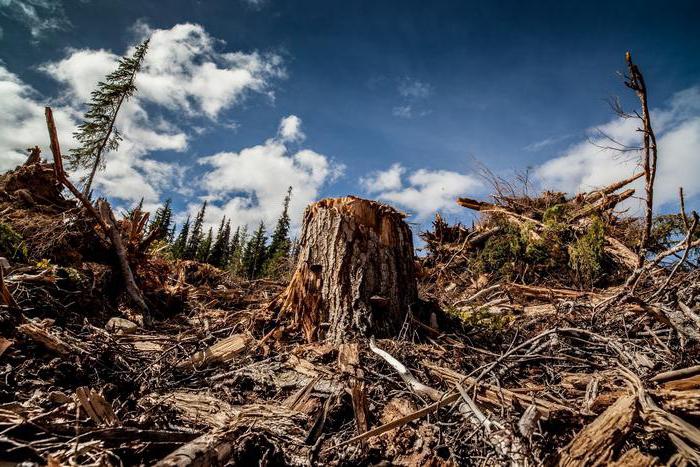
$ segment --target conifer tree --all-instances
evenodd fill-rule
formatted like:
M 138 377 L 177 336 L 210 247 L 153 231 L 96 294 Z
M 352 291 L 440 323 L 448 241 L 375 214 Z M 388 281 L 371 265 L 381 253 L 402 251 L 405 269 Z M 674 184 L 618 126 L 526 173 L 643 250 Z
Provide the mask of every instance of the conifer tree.
M 154 217 L 149 226 L 149 234 L 157 230 L 158 231 L 157 238 L 160 239 L 167 239 L 170 233 L 172 219 L 171 200 L 169 197 L 162 206 L 156 210 Z
M 202 206 L 197 214 L 193 225 L 192 226 L 188 242 L 182 258 L 191 260 L 196 258 L 199 247 L 203 237 L 202 228 L 203 230 L 203 222 L 207 204 L 205 200 Z
M 228 252 L 230 238 L 230 222 L 228 222 L 224 216 L 221 221 L 220 225 L 217 232 L 216 239 L 211 249 L 211 253 L 208 262 L 217 267 L 225 266 Z
M 242 271 L 246 278 L 251 280 L 257 278 L 260 274 L 265 260 L 266 252 L 266 236 L 264 223 L 261 221 L 258 227 L 246 245 L 243 255 L 242 264 Z
M 223 251 L 221 261 L 219 267 L 224 268 L 228 264 L 230 256 L 230 244 L 231 230 L 230 219 L 228 219 L 224 228 L 223 239 Z
M 169 231 L 166 239 L 168 243 L 172 244 L 175 238 L 175 233 L 177 230 L 177 224 L 173 222 L 172 226 Z
M 210 226 L 207 236 L 200 242 L 195 258 L 197 261 L 204 262 L 208 262 L 211 250 L 213 238 L 213 232 Z
M 242 230 L 240 226 L 238 226 L 231 240 L 229 247 L 228 270 L 234 275 L 240 275 L 241 272 L 242 256 L 244 250 L 247 233 L 247 229 L 245 226 Z
M 176 259 L 183 259 L 184 255 L 188 242 L 189 238 L 190 222 L 190 217 L 188 216 L 177 238 L 174 242 L 171 249 L 173 257 Z
M 263 269 L 266 275 L 276 275 L 287 259 L 290 252 L 291 243 L 289 238 L 290 218 L 288 213 L 289 205 L 291 198 L 292 187 L 290 186 L 284 199 L 283 206 L 283 210 L 278 220 L 274 231 L 271 238 L 271 242 L 266 255 L 266 261 Z
M 148 39 L 135 48 L 134 54 L 130 57 L 124 57 L 120 59 L 116 70 L 106 76 L 105 81 L 98 82 L 97 89 L 91 93 L 91 99 L 83 122 L 74 134 L 75 139 L 80 143 L 79 147 L 70 151 L 66 159 L 71 169 L 90 169 L 90 174 L 86 177 L 83 192 L 86 196 L 90 193 L 93 180 L 96 172 L 104 168 L 104 152 L 117 149 L 122 138 L 115 125 L 116 118 L 123 103 L 135 93 L 136 89 L 134 83 L 135 77 L 141 66 L 148 47 Z

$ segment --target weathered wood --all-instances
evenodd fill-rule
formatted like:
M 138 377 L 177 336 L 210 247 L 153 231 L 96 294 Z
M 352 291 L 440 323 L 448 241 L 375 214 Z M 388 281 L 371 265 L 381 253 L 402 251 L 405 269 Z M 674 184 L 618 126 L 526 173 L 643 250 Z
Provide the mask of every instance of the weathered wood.
M 657 458 L 641 452 L 636 448 L 632 448 L 627 451 L 615 461 L 608 464 L 608 467 L 653 467 L 661 465 L 661 464 Z
M 120 230 L 110 206 L 105 200 L 101 199 L 97 203 L 100 216 L 107 227 L 107 234 L 111 241 L 118 259 L 121 273 L 125 283 L 125 287 L 128 294 L 131 299 L 138 307 L 142 312 L 148 312 L 148 307 L 145 302 L 140 290 L 136 283 L 130 266 L 127 257 L 127 253 L 123 243 Z
M 249 334 L 235 334 L 217 342 L 206 349 L 196 353 L 189 358 L 177 364 L 177 368 L 182 368 L 202 366 L 215 363 L 223 363 L 230 360 L 248 348 L 248 346 L 252 343 L 253 339 Z
M 106 401 L 102 395 L 93 389 L 85 387 L 79 387 L 76 391 L 76 397 L 82 408 L 95 423 L 99 426 L 105 426 L 109 427 L 119 425 L 119 421 L 116 416 L 110 404 Z
M 85 351 L 73 344 L 67 342 L 45 328 L 33 323 L 25 323 L 18 326 L 17 329 L 21 334 L 38 343 L 48 350 L 63 356 L 67 356 L 73 354 L 81 354 Z
M 611 406 L 591 423 L 582 429 L 564 449 L 560 455 L 559 466 L 591 466 L 606 465 L 612 458 L 614 449 L 622 443 L 627 435 L 631 431 L 637 411 L 637 398 L 631 394 L 620 398 Z
M 357 336 L 379 335 L 388 336 L 397 333 L 406 315 L 417 299 L 417 292 L 412 234 L 401 213 L 388 206 L 375 202 L 350 196 L 342 198 L 322 200 L 309 206 L 305 213 L 300 243 L 300 251 L 296 270 L 286 290 L 270 304 L 270 308 L 283 314 L 292 314 L 294 326 L 301 329 L 309 342 L 322 339 L 335 343 L 348 341 Z

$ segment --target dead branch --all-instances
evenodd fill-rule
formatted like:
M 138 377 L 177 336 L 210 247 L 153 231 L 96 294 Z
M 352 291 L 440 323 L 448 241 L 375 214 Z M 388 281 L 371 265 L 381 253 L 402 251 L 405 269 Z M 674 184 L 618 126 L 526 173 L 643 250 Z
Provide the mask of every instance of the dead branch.
M 657 167 L 657 148 L 656 137 L 651 124 L 651 119 L 648 106 L 648 93 L 645 81 L 643 76 L 637 65 L 632 62 L 631 52 L 626 52 L 626 59 L 629 74 L 626 78 L 625 85 L 636 93 L 640 101 L 642 109 L 641 119 L 643 127 L 641 130 L 643 134 L 643 166 L 645 178 L 646 204 L 644 228 L 640 239 L 639 248 L 639 259 L 638 266 L 642 266 L 645 260 L 647 245 L 651 232 L 653 217 L 653 196 L 654 184 Z

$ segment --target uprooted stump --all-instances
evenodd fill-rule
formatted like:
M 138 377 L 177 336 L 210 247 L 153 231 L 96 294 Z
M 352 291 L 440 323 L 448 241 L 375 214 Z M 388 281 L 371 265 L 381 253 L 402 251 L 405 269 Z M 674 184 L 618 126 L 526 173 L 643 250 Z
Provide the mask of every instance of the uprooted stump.
M 355 197 L 325 199 L 310 205 L 305 211 L 296 270 L 286 290 L 270 304 L 270 308 L 282 314 L 292 313 L 294 325 L 302 330 L 307 341 L 324 340 L 335 343 L 345 342 L 356 336 L 390 336 L 399 330 L 411 305 L 417 300 L 417 291 L 412 236 L 403 214 L 386 205 Z

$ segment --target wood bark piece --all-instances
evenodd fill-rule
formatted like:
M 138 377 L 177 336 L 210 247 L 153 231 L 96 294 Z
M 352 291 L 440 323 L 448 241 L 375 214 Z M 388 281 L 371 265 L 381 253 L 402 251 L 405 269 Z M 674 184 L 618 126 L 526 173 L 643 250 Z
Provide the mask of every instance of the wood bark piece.
M 379 335 L 388 336 L 397 333 L 411 306 L 417 299 L 417 291 L 412 234 L 401 213 L 388 206 L 369 200 L 349 196 L 335 199 L 324 199 L 309 206 L 305 212 L 300 244 L 300 251 L 296 270 L 287 289 L 269 305 L 271 309 L 293 315 L 293 325 L 301 329 L 309 342 L 322 339 L 334 343 L 346 342 L 357 336 Z
M 125 283 L 125 287 L 129 296 L 142 312 L 148 312 L 148 308 L 141 293 L 136 283 L 127 258 L 127 252 L 122 240 L 121 233 L 111 208 L 106 200 L 100 199 L 97 204 L 100 216 L 107 227 L 107 234 L 111 241 L 118 259 L 121 273 Z
M 584 195 L 584 200 L 590 203 L 594 202 L 608 195 L 613 193 L 619 189 L 623 187 L 644 176 L 644 172 L 640 172 L 635 175 L 623 180 L 616 182 L 601 189 L 590 192 Z
M 661 464 L 657 458 L 643 453 L 636 448 L 632 448 L 627 451 L 615 461 L 608 464 L 608 467 L 653 467 L 661 465 Z
M 106 401 L 102 395 L 93 389 L 85 387 L 79 387 L 76 391 L 76 397 L 81 406 L 92 420 L 99 426 L 103 426 L 112 427 L 120 424 L 110 404 Z
M 199 437 L 177 449 L 157 463 L 156 467 L 172 467 L 230 465 L 236 465 L 236 461 L 243 461 L 246 457 L 246 444 L 254 442 L 257 455 L 275 457 L 266 461 L 273 465 L 305 465 L 308 454 L 308 447 L 304 445 L 305 432 L 301 427 L 309 418 L 298 413 L 280 406 L 252 405 L 241 408 L 238 414 L 230 419 L 224 428 L 214 430 Z M 280 449 L 283 444 L 286 450 Z
M 591 423 L 580 431 L 563 451 L 560 455 L 559 466 L 591 466 L 606 465 L 612 458 L 614 449 L 622 443 L 627 435 L 631 431 L 637 411 L 637 398 L 631 394 L 620 398 L 611 406 Z
M 7 287 L 4 280 L 4 266 L 0 263 L 0 299 L 3 305 L 15 310 L 20 308 L 12 295 L 10 291 Z
M 463 374 L 448 368 L 439 366 L 425 359 L 420 363 L 435 374 L 451 384 L 455 384 L 459 383 L 468 386 L 477 385 L 476 401 L 499 407 L 505 402 L 513 406 L 517 404 L 525 406 L 533 405 L 536 406 L 541 418 L 546 420 L 558 414 L 570 414 L 574 411 L 569 407 L 525 393 L 521 393 L 492 385 Z
M 73 354 L 80 354 L 84 353 L 83 349 L 65 341 L 46 328 L 33 323 L 25 323 L 18 326 L 17 330 L 22 334 L 41 345 L 49 351 L 65 356 Z
M 228 403 L 206 393 L 180 390 L 165 395 L 155 394 L 145 397 L 140 403 L 150 408 L 159 405 L 163 405 L 176 411 L 183 419 L 195 424 L 205 424 L 212 428 L 224 428 L 231 419 L 240 413 L 240 407 L 235 408 Z
M 351 396 L 356 426 L 359 434 L 366 432 L 369 428 L 367 406 L 367 396 L 364 380 L 364 373 L 360 366 L 360 362 L 359 345 L 356 343 L 340 344 L 338 355 L 338 366 L 343 373 L 349 376 L 348 387 Z
M 200 366 L 216 363 L 223 363 L 230 360 L 247 349 L 254 339 L 248 334 L 235 334 L 217 342 L 206 349 L 196 353 L 189 358 L 177 364 L 177 368 L 184 368 Z

